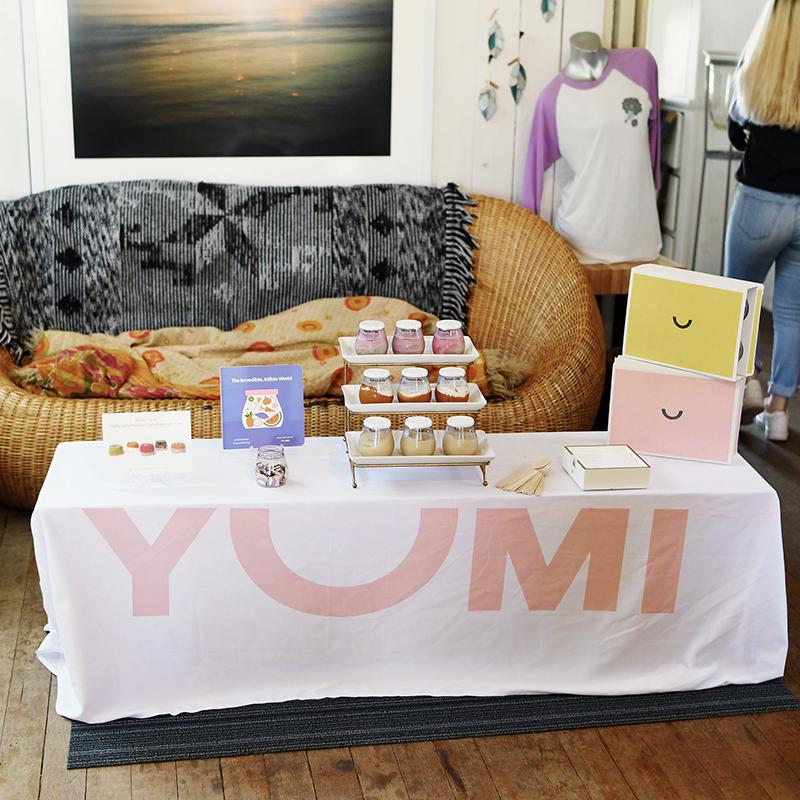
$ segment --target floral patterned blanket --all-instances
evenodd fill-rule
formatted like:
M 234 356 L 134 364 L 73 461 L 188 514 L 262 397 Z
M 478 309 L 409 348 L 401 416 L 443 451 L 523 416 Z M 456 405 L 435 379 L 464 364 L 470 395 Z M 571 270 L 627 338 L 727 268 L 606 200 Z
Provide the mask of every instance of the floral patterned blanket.
M 197 398 L 218 399 L 220 366 L 244 366 L 297 363 L 303 368 L 306 398 L 341 394 L 341 384 L 360 380 L 360 373 L 344 375 L 337 337 L 355 334 L 361 319 L 381 319 L 391 333 L 396 319 L 419 319 L 426 334 L 432 334 L 436 318 L 403 301 L 381 297 L 358 296 L 314 300 L 274 315 L 244 322 L 230 332 L 211 327 L 182 327 L 127 331 L 118 335 L 86 334 L 54 330 L 37 332 L 29 345 L 33 355 L 25 366 L 13 370 L 12 377 L 19 386 L 33 393 L 70 398 L 131 398 L 146 399 Z M 487 392 L 485 367 L 481 359 L 470 366 L 470 380 L 481 383 Z

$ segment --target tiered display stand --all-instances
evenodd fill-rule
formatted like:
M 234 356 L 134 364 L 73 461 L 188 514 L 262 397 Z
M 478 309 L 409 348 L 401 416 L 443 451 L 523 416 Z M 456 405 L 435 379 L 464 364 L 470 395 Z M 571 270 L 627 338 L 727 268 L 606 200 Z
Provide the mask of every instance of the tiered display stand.
M 404 418 L 413 415 L 437 416 L 476 413 L 484 407 L 487 401 L 477 385 L 470 383 L 467 401 L 463 402 L 447 402 L 407 403 L 397 402 L 374 404 L 362 404 L 359 399 L 359 384 L 343 385 L 343 395 L 345 406 L 345 443 L 351 470 L 353 488 L 357 488 L 356 468 L 439 467 L 477 467 L 481 470 L 483 485 L 487 485 L 486 468 L 495 455 L 484 432 L 478 430 L 479 452 L 473 456 L 450 456 L 442 454 L 416 457 L 397 455 L 381 457 L 359 455 L 358 444 L 360 432 L 350 430 L 353 418 L 382 415 L 398 415 Z M 339 337 L 339 344 L 346 376 L 348 367 L 373 367 L 398 368 L 406 366 L 467 366 L 478 358 L 478 352 L 469 337 L 465 337 L 465 354 L 436 355 L 432 350 L 432 337 L 426 336 L 423 354 L 405 355 L 389 353 L 381 355 L 360 355 L 355 352 L 355 337 Z M 399 451 L 399 441 L 402 431 L 393 431 L 395 449 Z M 442 430 L 436 430 L 437 450 L 441 450 Z

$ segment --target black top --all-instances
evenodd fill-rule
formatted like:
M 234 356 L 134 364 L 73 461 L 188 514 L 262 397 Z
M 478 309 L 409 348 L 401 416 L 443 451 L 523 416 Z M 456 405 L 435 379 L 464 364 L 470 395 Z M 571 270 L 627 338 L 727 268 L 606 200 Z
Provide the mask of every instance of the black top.
M 730 142 L 736 149 L 745 151 L 742 161 L 736 174 L 739 181 L 746 185 L 776 193 L 800 195 L 800 131 L 783 129 L 777 126 L 762 126 L 749 121 L 740 122 L 729 115 L 728 124 L 728 134 Z

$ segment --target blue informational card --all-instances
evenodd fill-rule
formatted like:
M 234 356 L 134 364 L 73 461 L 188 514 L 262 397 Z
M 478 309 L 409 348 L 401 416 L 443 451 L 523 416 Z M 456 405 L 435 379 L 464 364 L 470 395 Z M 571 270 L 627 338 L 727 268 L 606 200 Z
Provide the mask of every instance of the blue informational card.
M 304 444 L 304 397 L 302 368 L 297 365 L 275 365 L 277 366 L 224 367 L 220 369 L 220 380 L 223 449 L 240 449 L 270 445 L 296 446 Z

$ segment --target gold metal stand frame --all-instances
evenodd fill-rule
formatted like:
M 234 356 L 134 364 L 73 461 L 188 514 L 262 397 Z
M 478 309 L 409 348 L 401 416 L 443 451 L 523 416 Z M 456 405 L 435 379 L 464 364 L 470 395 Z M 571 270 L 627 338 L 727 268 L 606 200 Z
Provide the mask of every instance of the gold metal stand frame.
M 357 465 L 350 460 L 350 464 L 352 480 L 352 488 L 358 488 L 356 477 L 356 469 L 388 469 L 412 467 L 421 467 L 425 468 L 438 467 L 450 468 L 455 467 L 476 467 L 480 469 L 482 474 L 482 484 L 485 488 L 488 484 L 486 473 L 486 469 L 489 462 L 483 463 L 475 463 L 455 462 L 443 464 L 434 464 L 414 462 L 399 464 L 369 464 Z

